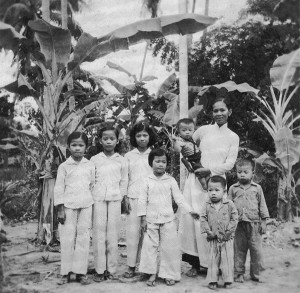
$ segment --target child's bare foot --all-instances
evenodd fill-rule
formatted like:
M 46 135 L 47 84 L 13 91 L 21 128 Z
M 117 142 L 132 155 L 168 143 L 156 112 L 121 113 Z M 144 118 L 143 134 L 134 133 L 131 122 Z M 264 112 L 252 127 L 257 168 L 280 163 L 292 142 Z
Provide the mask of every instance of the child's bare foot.
M 185 274 L 189 277 L 196 277 L 198 273 L 197 269 L 193 267 Z
M 225 282 L 224 285 L 225 290 L 226 289 L 230 289 L 233 288 L 233 284 L 230 282 Z
M 214 290 L 218 289 L 217 288 L 217 283 L 215 282 L 211 282 L 210 284 L 209 282 L 208 288 Z
M 150 274 L 150 277 L 146 283 L 148 286 L 152 287 L 156 286 L 156 274 L 152 274 L 151 276 Z
M 135 275 L 135 267 L 128 267 L 128 269 L 123 275 L 124 278 L 133 278 Z
M 238 275 L 234 280 L 235 282 L 242 283 L 244 282 L 244 275 L 242 274 L 240 275 Z

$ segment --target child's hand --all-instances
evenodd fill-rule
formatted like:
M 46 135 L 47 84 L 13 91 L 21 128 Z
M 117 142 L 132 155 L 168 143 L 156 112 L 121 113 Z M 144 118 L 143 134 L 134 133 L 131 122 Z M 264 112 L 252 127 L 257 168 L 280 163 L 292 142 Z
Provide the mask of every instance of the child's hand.
M 195 212 L 196 211 L 191 211 L 190 213 L 193 218 L 193 219 L 198 220 L 199 220 L 200 217 L 199 213 Z
M 207 231 L 206 234 L 207 232 L 207 240 L 210 241 L 217 238 L 216 234 L 211 231 Z
M 231 234 L 232 233 L 229 232 L 225 233 L 226 234 L 222 237 L 222 241 L 227 241 L 231 239 Z
M 141 228 L 143 232 L 146 232 L 147 230 L 147 225 L 146 216 L 142 216 L 141 223 Z
M 124 212 L 128 215 L 130 214 L 131 208 L 130 202 L 128 197 L 127 196 L 126 194 L 124 197 Z
M 266 227 L 267 229 L 266 225 L 267 227 L 266 222 L 266 220 L 264 219 L 262 220 L 261 221 L 259 229 L 259 233 L 261 234 L 265 234 L 266 232 Z
M 62 205 L 62 204 L 58 206 L 58 222 L 62 224 L 64 224 L 65 220 L 66 220 L 66 216 L 65 212 L 64 205 Z

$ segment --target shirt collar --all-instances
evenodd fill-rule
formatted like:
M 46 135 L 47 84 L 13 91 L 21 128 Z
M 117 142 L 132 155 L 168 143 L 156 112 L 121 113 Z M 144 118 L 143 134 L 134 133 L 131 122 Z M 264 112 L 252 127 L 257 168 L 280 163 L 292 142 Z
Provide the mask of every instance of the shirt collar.
M 67 163 L 65 164 L 73 165 L 75 164 L 76 165 L 88 162 L 90 160 L 88 160 L 84 157 L 82 158 L 80 162 L 75 161 L 72 157 L 71 155 L 65 162 Z
M 103 153 L 105 152 L 101 152 L 100 151 L 99 156 L 106 158 L 112 158 L 122 156 L 118 153 L 114 153 L 112 156 L 108 157 Z
M 149 178 L 160 181 L 160 180 L 164 180 L 169 179 L 169 175 L 166 174 L 166 173 L 161 177 L 159 178 L 154 175 L 155 174 L 151 174 L 150 173 Z
M 149 147 L 145 152 L 141 153 L 138 149 L 139 148 L 135 148 L 131 151 L 134 153 L 142 155 L 148 155 L 151 151 L 151 150 Z
M 224 131 L 228 129 L 228 124 L 227 123 L 223 124 L 220 128 L 217 123 L 215 123 L 213 124 L 215 129 L 220 131 Z
M 251 179 L 250 186 L 252 185 L 255 186 L 259 185 L 256 183 L 252 180 Z M 243 188 L 242 187 L 242 185 L 238 182 L 233 185 L 236 186 Z

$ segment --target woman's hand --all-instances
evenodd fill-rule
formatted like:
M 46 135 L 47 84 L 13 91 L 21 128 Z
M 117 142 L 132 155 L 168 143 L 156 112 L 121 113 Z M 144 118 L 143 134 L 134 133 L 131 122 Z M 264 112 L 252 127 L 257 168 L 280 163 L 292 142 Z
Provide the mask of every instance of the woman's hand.
M 62 224 L 64 224 L 66 219 L 66 216 L 64 206 L 63 204 L 62 204 L 58 206 L 58 222 Z
M 131 207 L 129 199 L 126 194 L 124 197 L 124 212 L 128 215 L 129 215 L 131 211 Z
M 141 223 L 141 228 L 143 232 L 146 232 L 147 230 L 147 225 L 146 216 L 142 216 Z
M 207 231 L 206 234 L 207 232 L 207 240 L 210 241 L 217 238 L 217 235 L 211 231 Z
M 202 178 L 210 175 L 211 173 L 210 169 L 206 168 L 202 168 L 204 167 L 200 168 L 199 168 L 194 171 L 194 173 L 197 174 L 195 175 L 200 177 Z

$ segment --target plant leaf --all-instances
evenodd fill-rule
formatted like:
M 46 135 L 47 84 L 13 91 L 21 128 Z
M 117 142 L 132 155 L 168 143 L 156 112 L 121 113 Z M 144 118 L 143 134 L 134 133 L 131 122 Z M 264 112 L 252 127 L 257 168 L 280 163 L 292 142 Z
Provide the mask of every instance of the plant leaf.
M 52 25 L 44 20 L 40 19 L 35 21 L 29 21 L 28 26 L 35 32 L 35 36 L 37 40 L 40 45 L 41 51 L 45 57 L 46 61 L 47 67 L 53 69 L 53 61 L 55 60 L 58 69 L 64 68 L 69 60 L 70 55 L 71 51 L 71 35 L 69 31 Z
M 167 109 L 165 114 L 163 118 L 163 122 L 168 125 L 171 126 L 175 125 L 178 122 L 179 118 L 179 100 L 178 95 L 168 92 L 169 93 L 165 93 L 164 96 L 166 98 L 167 102 Z
M 157 76 L 148 75 L 150 76 L 145 76 L 140 80 L 143 81 L 151 81 L 159 78 L 155 77 Z
M 158 97 L 165 94 L 169 89 L 171 86 L 176 80 L 176 74 L 174 73 L 170 75 L 160 86 L 157 92 L 156 97 Z
M 300 84 L 300 49 L 292 52 L 288 54 L 283 55 L 279 57 L 275 60 L 271 69 L 270 70 L 270 76 L 272 85 L 280 90 L 287 89 L 289 86 L 298 85 Z

